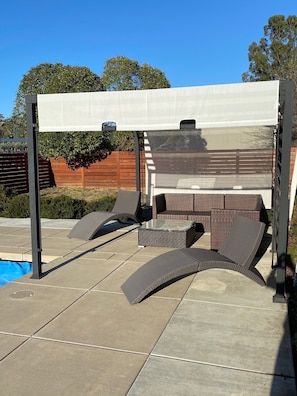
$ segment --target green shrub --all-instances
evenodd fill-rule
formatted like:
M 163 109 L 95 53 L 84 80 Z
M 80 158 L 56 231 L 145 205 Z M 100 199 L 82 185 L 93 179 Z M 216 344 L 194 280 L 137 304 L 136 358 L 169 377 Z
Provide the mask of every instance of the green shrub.
M 4 210 L 3 214 L 5 217 L 14 218 L 25 218 L 30 217 L 30 213 L 29 196 L 28 194 L 19 194 L 21 195 L 14 196 L 11 198 L 7 200 Z
M 0 213 L 2 216 L 2 213 L 4 210 L 6 206 L 7 202 L 8 199 L 6 194 L 5 187 L 2 185 L 0 185 Z
M 268 220 L 269 224 L 272 224 L 273 222 L 273 210 L 271 209 L 266 209 Z
M 94 211 L 110 211 L 112 210 L 115 203 L 116 197 L 114 196 L 106 196 L 102 198 L 101 199 L 89 201 L 86 203 L 85 210 L 85 214 L 87 214 Z
M 4 214 L 5 209 L 8 203 L 9 199 L 15 195 L 16 195 L 14 191 L 10 188 L 3 185 L 0 185 L 0 215 L 3 216 Z
M 116 199 L 116 195 L 108 195 L 97 200 L 88 201 L 72 198 L 66 195 L 57 195 L 59 196 L 41 197 L 40 202 L 40 217 L 52 219 L 79 219 L 90 212 L 97 211 L 111 211 L 114 205 Z M 16 218 L 23 218 L 30 217 L 30 213 L 29 194 L 22 194 L 11 197 L 7 196 L 8 193 L 3 186 L 0 185 L 0 215 L 5 217 Z
M 42 197 L 40 203 L 40 214 L 42 218 L 61 219 L 80 219 L 85 212 L 86 201 L 82 200 L 74 199 L 68 196 L 64 195 L 53 197 Z

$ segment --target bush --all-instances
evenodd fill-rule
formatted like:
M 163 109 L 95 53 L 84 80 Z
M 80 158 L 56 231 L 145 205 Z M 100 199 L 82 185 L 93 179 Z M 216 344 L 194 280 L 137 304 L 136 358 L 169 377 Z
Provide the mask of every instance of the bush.
M 4 210 L 6 206 L 8 198 L 7 197 L 6 190 L 5 192 L 5 187 L 2 185 L 0 185 L 0 213 L 2 216 L 2 213 Z
M 85 210 L 85 214 L 87 214 L 94 211 L 110 211 L 112 210 L 115 203 L 116 197 L 114 196 L 107 196 L 100 199 L 87 202 L 86 205 Z
M 41 198 L 40 207 L 40 212 L 41 217 L 45 218 L 58 219 L 80 219 L 85 212 L 86 201 L 82 200 L 74 199 L 68 196 L 64 195 L 54 197 L 50 198 L 44 197 Z
M 4 212 L 8 203 L 9 199 L 15 195 L 16 195 L 14 191 L 10 188 L 3 185 L 0 185 L 0 214 L 1 216 L 4 215 Z
M 29 196 L 28 194 L 22 194 L 15 196 L 7 200 L 4 210 L 3 214 L 5 217 L 14 218 L 25 218 L 30 217 L 30 213 Z
M 114 205 L 116 198 L 114 195 L 108 195 L 97 200 L 87 201 L 80 199 L 75 199 L 63 194 L 61 195 L 46 197 L 48 196 L 41 197 L 40 202 L 40 217 L 52 219 L 79 219 L 90 212 L 97 211 L 111 211 Z M 25 218 L 30 217 L 30 211 L 29 194 L 21 194 L 13 197 L 9 197 L 4 187 L 0 185 L 0 215 L 5 217 L 16 218 Z

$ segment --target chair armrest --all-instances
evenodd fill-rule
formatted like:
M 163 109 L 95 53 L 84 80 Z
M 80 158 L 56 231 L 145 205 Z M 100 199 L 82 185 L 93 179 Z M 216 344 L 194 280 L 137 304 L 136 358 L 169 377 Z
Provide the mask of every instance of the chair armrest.
M 159 194 L 153 197 L 152 213 L 153 219 L 156 219 L 158 214 L 166 210 L 166 203 L 165 194 Z

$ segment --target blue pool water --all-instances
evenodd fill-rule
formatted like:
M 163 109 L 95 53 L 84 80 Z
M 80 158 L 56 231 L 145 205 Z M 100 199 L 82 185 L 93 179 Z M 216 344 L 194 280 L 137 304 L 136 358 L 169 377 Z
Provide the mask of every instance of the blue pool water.
M 32 263 L 24 261 L 19 262 L 19 261 L 0 260 L 0 287 L 26 274 L 32 270 Z

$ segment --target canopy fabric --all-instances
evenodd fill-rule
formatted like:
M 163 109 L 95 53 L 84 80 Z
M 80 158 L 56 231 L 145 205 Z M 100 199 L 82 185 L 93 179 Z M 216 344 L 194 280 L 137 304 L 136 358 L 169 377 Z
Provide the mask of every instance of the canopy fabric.
M 180 130 L 180 122 L 184 120 L 196 120 L 196 128 L 234 127 L 239 126 L 263 126 L 276 125 L 278 121 L 279 89 L 279 81 L 267 81 L 265 82 L 256 82 L 193 87 L 124 91 L 110 91 L 86 93 L 46 94 L 37 95 L 39 126 L 39 132 L 86 131 L 101 131 L 103 122 L 115 122 L 117 131 Z

